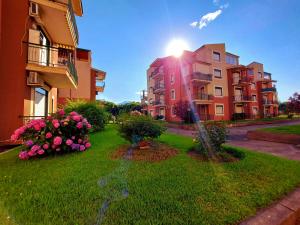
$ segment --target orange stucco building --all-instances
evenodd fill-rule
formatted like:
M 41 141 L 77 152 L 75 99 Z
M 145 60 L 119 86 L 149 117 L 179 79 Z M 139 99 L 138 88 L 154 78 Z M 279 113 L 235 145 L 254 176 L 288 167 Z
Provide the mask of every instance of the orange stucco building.
M 0 103 L 2 107 L 0 114 L 0 141 L 8 140 L 14 130 L 28 120 L 42 117 L 57 110 L 58 94 L 60 90 L 76 90 L 79 88 L 77 95 L 86 94 L 85 92 L 81 92 L 81 85 L 91 85 L 96 79 L 96 74 L 92 75 L 90 70 L 88 79 L 79 79 L 77 69 L 81 75 L 84 67 L 78 59 L 76 48 L 77 49 L 79 37 L 75 16 L 83 16 L 82 0 L 13 0 L 2 0 L 0 3 L 0 73 Z M 88 97 L 92 98 L 92 92 L 95 93 L 96 86 L 89 89 L 90 93 Z
M 262 64 L 254 62 L 247 66 L 239 65 L 239 56 L 226 51 L 225 44 L 207 44 L 192 52 L 186 50 L 180 58 L 176 58 L 171 56 L 157 59 L 152 63 L 147 71 L 148 101 L 148 112 L 153 116 L 161 115 L 168 121 L 178 121 L 182 120 L 176 114 L 176 106 L 180 101 L 185 102 L 189 102 L 198 114 L 201 120 L 229 120 L 235 118 L 245 119 L 248 118 L 256 118 L 270 116 L 276 116 L 278 112 L 277 92 L 270 74 L 264 71 Z
M 79 99 L 89 101 L 96 101 L 96 94 L 104 92 L 105 84 L 106 72 L 92 67 L 92 54 L 91 50 L 84 49 L 80 48 L 77 48 L 76 51 L 75 67 L 76 67 L 78 78 L 78 85 L 76 89 L 58 89 L 58 101 L 59 105 L 64 105 L 67 99 Z

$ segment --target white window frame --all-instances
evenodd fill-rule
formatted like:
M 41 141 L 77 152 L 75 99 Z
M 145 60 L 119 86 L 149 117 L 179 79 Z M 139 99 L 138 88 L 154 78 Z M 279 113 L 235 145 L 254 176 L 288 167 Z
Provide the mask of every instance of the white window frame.
M 224 114 L 225 110 L 224 104 L 216 103 L 215 106 L 215 115 L 218 116 L 224 116 L 225 112 Z M 217 112 L 217 108 L 218 106 L 222 106 L 223 108 L 223 113 L 222 114 L 218 114 Z
M 218 78 L 219 79 L 223 78 L 223 76 L 222 69 L 217 68 L 213 68 L 213 70 L 214 78 Z M 215 70 L 219 70 L 221 72 L 221 76 L 219 77 L 220 76 L 215 76 Z
M 172 100 L 176 100 L 176 94 L 175 89 L 171 89 L 171 94 L 170 92 L 171 97 L 170 95 L 171 99 Z M 174 92 L 174 99 L 172 93 Z
M 256 90 L 256 83 L 252 83 L 251 86 L 251 90 Z
M 172 117 L 176 117 L 176 114 L 173 113 L 173 111 L 175 107 L 173 104 L 171 107 L 171 115 Z
M 221 62 L 221 53 L 217 51 L 213 51 L 213 56 L 212 54 L 213 61 L 217 62 Z M 219 54 L 219 60 L 215 60 L 214 56 L 215 52 L 217 54 Z
M 173 84 L 175 83 L 175 74 L 173 72 L 170 77 L 170 83 Z
M 252 106 L 252 113 L 254 115 L 258 115 L 259 114 L 259 110 L 257 106 Z M 254 113 L 254 108 L 256 108 L 257 114 L 254 114 L 253 111 Z
M 217 97 L 224 97 L 224 90 L 223 86 L 214 86 L 214 96 Z M 221 88 L 222 90 L 222 95 L 221 96 L 217 95 L 216 94 L 216 88 Z
M 252 98 L 254 99 L 253 97 L 255 96 L 255 100 L 252 101 L 257 101 L 257 95 L 256 94 L 252 94 Z

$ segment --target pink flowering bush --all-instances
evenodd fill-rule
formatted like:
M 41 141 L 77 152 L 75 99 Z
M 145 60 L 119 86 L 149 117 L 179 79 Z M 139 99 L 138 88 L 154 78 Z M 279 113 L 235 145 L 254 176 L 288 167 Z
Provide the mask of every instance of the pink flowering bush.
M 79 151 L 84 151 L 90 147 L 91 145 L 88 139 L 88 132 L 92 127 L 88 121 L 81 115 L 75 112 L 71 112 L 67 115 L 62 109 L 60 111 L 44 119 L 31 120 L 29 123 L 17 129 L 10 138 L 14 141 L 21 140 L 24 142 L 23 149 L 19 154 L 19 159 L 26 160 L 35 157 L 48 155 L 56 153 L 63 153 Z

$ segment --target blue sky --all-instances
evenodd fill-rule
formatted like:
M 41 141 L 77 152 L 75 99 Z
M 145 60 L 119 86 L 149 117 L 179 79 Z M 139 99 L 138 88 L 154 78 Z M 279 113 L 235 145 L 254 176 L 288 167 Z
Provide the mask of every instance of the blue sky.
M 263 62 L 266 72 L 271 72 L 278 82 L 277 86 L 280 100 L 285 100 L 296 91 L 300 91 L 300 0 L 254 0 L 250 1 L 242 0 L 156 0 L 83 0 L 84 16 L 77 19 L 80 35 L 80 43 L 79 47 L 91 49 L 93 53 L 93 66 L 107 72 L 105 93 L 97 97 L 119 103 L 125 101 L 140 100 L 136 92 L 146 88 L 146 71 L 151 62 L 157 58 L 166 56 L 166 47 L 172 39 L 177 38 L 185 40 L 190 45 L 190 50 L 194 50 L 204 44 L 211 43 L 226 43 L 227 51 L 240 55 L 240 64 L 247 64 L 253 61 Z M 214 13 L 221 8 L 222 12 L 205 27 L 191 27 L 191 23 L 197 21 L 209 13 Z

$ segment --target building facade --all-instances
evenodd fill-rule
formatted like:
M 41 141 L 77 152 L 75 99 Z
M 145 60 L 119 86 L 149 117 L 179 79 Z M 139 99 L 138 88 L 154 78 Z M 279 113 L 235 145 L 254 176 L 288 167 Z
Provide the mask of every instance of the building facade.
M 77 48 L 76 51 L 75 67 L 77 72 L 78 80 L 78 85 L 76 89 L 68 88 L 70 89 L 63 88 L 58 89 L 58 105 L 64 105 L 68 99 L 79 99 L 89 101 L 96 101 L 96 94 L 104 92 L 106 72 L 96 69 L 92 67 L 92 54 L 91 50 Z
M 0 120 L 0 141 L 4 140 L 8 140 L 11 134 L 15 129 L 23 124 L 27 119 L 38 118 L 56 111 L 57 107 L 57 89 L 76 89 L 78 86 L 78 79 L 75 65 L 76 51 L 79 39 L 75 16 L 82 16 L 83 12 L 81 0 L 20 0 L 16 1 L 6 0 L 2 0 L 0 6 L 1 13 L 0 18 L 1 23 L 0 28 L 1 37 L 0 42 L 0 103 L 2 106 Z
M 239 56 L 225 51 L 225 44 L 208 44 L 201 47 L 193 52 L 189 51 L 185 51 L 181 57 L 177 58 L 171 56 L 157 59 L 152 63 L 147 71 L 148 101 L 148 113 L 153 116 L 157 116 L 164 118 L 168 121 L 181 121 L 181 119 L 176 111 L 179 105 L 187 102 L 190 110 L 196 111 L 201 120 L 222 120 L 256 118 L 275 116 L 278 114 L 278 105 L 276 88 L 273 83 L 277 82 L 271 79 L 271 74 L 264 71 L 263 64 L 255 62 L 245 66 L 239 64 Z

